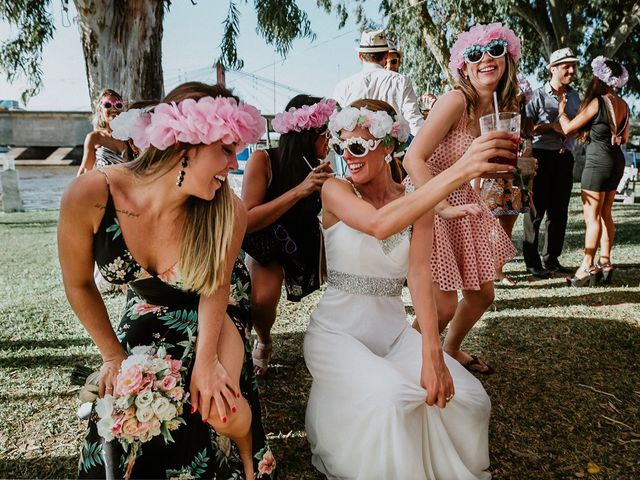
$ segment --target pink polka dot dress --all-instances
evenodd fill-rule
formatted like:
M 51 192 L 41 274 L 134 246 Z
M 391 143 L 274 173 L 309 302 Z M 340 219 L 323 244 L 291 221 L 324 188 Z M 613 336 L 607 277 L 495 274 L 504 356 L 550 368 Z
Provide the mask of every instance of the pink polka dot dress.
M 454 191 L 447 197 L 448 203 L 453 206 L 476 203 L 485 210 L 481 216 L 470 216 L 460 219 L 446 220 L 435 214 L 432 260 L 433 278 L 441 290 L 447 291 L 462 290 L 479 290 L 482 283 L 496 280 L 496 270 L 516 255 L 517 251 L 497 220 L 493 217 L 471 185 L 467 183 Z M 475 138 L 468 127 L 468 116 L 465 110 L 459 122 L 443 139 L 427 162 L 431 174 L 435 176 L 451 166 L 463 155 Z

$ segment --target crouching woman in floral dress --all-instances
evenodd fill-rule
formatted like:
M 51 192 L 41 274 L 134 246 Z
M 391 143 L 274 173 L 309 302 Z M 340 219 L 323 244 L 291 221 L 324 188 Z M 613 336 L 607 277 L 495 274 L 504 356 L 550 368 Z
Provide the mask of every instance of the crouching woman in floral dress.
M 185 423 L 171 433 L 175 442 L 166 443 L 160 434 L 143 443 L 130 473 L 131 478 L 275 478 L 275 464 L 262 428 L 256 383 L 253 376 L 249 344 L 250 320 L 246 292 L 249 277 L 236 260 L 246 227 L 246 211 L 226 181 L 229 171 L 237 168 L 236 151 L 259 139 L 266 125 L 256 108 L 242 103 L 222 86 L 191 82 L 178 87 L 150 112 L 143 113 L 132 123 L 130 139 L 144 152 L 133 162 L 92 171 L 75 179 L 65 193 L 61 206 L 58 236 L 60 262 L 68 301 L 97 346 L 103 360 L 98 396 L 112 395 L 121 363 L 136 346 L 162 347 L 175 359 L 182 360 L 182 381 L 189 391 L 189 404 L 185 405 L 181 417 Z M 83 478 L 122 478 L 126 454 L 117 440 L 106 442 L 100 437 L 95 408 L 80 459 L 79 476 Z M 94 261 L 107 280 L 129 286 L 125 312 L 115 332 L 92 277 Z M 230 294 L 235 292 L 239 302 L 229 302 Z

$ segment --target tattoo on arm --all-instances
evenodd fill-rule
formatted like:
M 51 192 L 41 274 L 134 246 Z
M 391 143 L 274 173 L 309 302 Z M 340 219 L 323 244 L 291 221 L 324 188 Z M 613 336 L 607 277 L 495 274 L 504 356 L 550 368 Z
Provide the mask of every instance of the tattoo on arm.
M 121 213 L 130 217 L 138 217 L 141 216 L 137 213 L 126 210 L 118 209 L 116 207 L 116 212 Z M 106 205 L 97 203 L 93 206 L 101 210 L 105 210 L 106 209 Z

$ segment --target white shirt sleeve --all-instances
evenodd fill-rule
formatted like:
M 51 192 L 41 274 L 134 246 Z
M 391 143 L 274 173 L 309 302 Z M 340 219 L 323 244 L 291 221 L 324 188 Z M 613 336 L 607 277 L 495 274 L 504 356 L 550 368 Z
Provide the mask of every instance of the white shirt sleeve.
M 404 86 L 402 98 L 402 114 L 409 123 L 411 131 L 411 134 L 415 136 L 424 122 L 424 118 L 419 110 L 417 97 L 414 90 L 412 83 L 409 78 L 405 76 L 404 79 Z
M 340 81 L 336 86 L 333 93 L 332 97 L 338 104 L 342 108 L 344 108 L 346 103 L 345 98 L 347 97 L 346 92 L 346 87 L 348 86 L 345 81 Z

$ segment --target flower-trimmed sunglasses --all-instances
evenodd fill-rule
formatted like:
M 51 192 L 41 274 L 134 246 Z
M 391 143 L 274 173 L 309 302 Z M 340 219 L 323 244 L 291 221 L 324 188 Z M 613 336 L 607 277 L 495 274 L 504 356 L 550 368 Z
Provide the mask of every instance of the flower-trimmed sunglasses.
M 101 102 L 101 104 L 105 109 L 109 109 L 114 108 L 117 110 L 121 110 L 124 108 L 125 104 L 122 100 L 111 101 L 109 100 L 105 100 Z
M 497 39 L 490 42 L 486 45 L 473 45 L 464 50 L 463 57 L 466 63 L 471 64 L 479 63 L 483 59 L 485 52 L 495 59 L 502 57 L 507 53 L 507 48 L 508 44 L 505 40 Z
M 330 140 L 330 144 L 334 151 L 340 156 L 344 155 L 346 149 L 348 150 L 352 156 L 360 158 L 366 156 L 370 151 L 375 150 L 384 139 L 379 139 L 375 140 L 371 139 L 366 139 L 359 137 L 352 137 L 345 140 L 342 140 L 338 138 L 334 138 Z

